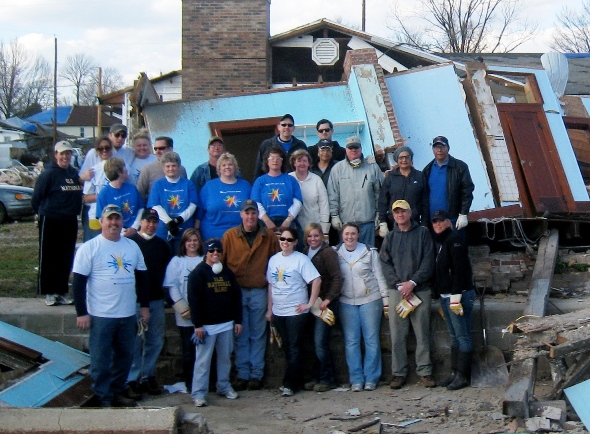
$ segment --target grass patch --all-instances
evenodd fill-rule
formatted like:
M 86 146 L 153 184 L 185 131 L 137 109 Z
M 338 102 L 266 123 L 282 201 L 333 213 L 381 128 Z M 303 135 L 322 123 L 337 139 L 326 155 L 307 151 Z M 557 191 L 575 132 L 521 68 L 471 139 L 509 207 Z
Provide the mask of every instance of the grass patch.
M 35 226 L 33 220 L 15 223 L 10 223 L 0 226 L 0 297 L 13 297 L 30 298 L 37 297 L 37 281 L 38 251 L 38 230 Z

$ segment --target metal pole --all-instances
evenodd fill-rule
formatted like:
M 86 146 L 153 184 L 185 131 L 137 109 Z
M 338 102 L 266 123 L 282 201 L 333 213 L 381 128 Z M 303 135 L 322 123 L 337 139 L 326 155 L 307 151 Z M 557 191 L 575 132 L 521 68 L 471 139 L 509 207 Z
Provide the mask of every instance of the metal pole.
M 362 0 L 362 30 L 364 33 L 366 26 L 365 27 L 366 20 L 366 0 Z
M 53 116 L 53 144 L 57 143 L 57 125 L 56 127 L 57 121 L 57 37 L 54 37 L 54 102 L 53 100 L 54 105 Z

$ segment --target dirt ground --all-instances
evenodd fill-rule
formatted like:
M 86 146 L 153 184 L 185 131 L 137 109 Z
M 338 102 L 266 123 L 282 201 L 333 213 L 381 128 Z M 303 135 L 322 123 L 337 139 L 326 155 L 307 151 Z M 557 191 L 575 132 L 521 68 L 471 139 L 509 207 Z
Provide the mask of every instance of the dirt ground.
M 445 433 L 462 434 L 515 432 L 516 426 L 522 424 L 517 432 L 527 432 L 521 422 L 500 415 L 504 388 L 468 388 L 452 392 L 442 388 L 426 389 L 419 384 L 412 383 L 399 390 L 391 390 L 387 384 L 382 384 L 373 392 L 332 391 L 321 393 L 302 391 L 291 397 L 281 397 L 279 390 L 246 391 L 240 393 L 240 398 L 232 401 L 211 392 L 208 397 L 209 407 L 195 408 L 188 394 L 165 395 L 139 402 L 144 406 L 181 406 L 186 413 L 202 413 L 211 432 L 218 434 L 250 433 L 263 434 L 279 433 L 298 434 L 345 432 L 377 417 L 384 423 L 395 424 L 420 419 L 420 421 L 402 428 L 383 425 L 381 433 Z M 568 422 L 572 427 L 569 433 L 587 433 L 581 423 Z M 360 418 L 353 419 L 346 412 L 357 407 L 361 414 Z M 378 424 L 359 432 L 368 433 L 380 433 Z M 335 417 L 348 420 L 330 420 Z

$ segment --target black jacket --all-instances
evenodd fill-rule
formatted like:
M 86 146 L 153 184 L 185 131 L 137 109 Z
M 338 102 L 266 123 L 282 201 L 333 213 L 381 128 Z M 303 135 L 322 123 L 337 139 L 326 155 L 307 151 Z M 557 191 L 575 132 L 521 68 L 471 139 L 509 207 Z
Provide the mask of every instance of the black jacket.
M 256 159 L 256 163 L 255 167 L 254 176 L 256 178 L 264 174 L 262 167 L 262 160 L 265 152 L 272 146 L 276 146 L 283 147 L 278 141 L 278 135 L 273 137 L 265 140 L 261 143 Z M 302 149 L 307 151 L 307 147 L 304 141 L 298 139 L 294 136 L 292 136 L 293 142 L 289 150 L 287 158 L 283 161 L 282 166 L 282 173 L 288 173 L 293 170 L 290 165 L 289 161 L 289 157 L 296 151 Z
M 449 155 L 449 160 L 447 170 L 447 189 L 446 187 L 447 194 L 448 212 L 451 220 L 456 220 L 459 214 L 468 215 L 473 199 L 473 195 L 474 185 L 472 181 L 468 167 L 466 163 Z M 435 161 L 434 159 L 424 168 L 423 172 L 427 186 L 429 180 L 431 169 Z M 433 212 L 437 210 L 429 210 Z
M 318 251 L 313 257 L 311 261 L 321 275 L 321 284 L 319 296 L 324 300 L 328 298 L 331 302 L 339 298 L 343 282 L 338 256 L 337 252 L 325 242 L 323 242 Z M 310 247 L 306 247 L 303 253 L 307 255 Z
M 32 206 L 36 213 L 40 215 L 56 219 L 75 219 L 80 214 L 82 203 L 82 187 L 79 180 L 78 171 L 70 165 L 65 169 L 52 162 L 46 166 L 44 170 L 36 181 L 32 198 Z
M 394 223 L 392 215 L 391 205 L 397 200 L 406 200 L 410 205 L 412 209 L 412 218 L 426 227 L 429 220 L 428 193 L 428 186 L 422 172 L 413 168 L 407 177 L 400 173 L 399 167 L 388 173 L 381 188 L 378 205 L 379 217 L 380 222 L 387 222 L 389 227 L 392 228 Z
M 345 148 L 339 145 L 338 141 L 332 141 L 332 161 L 336 162 L 344 160 L 346 156 Z M 318 153 L 319 151 L 319 141 L 318 143 L 307 148 L 312 160 L 311 164 L 314 165 L 318 163 L 319 159 Z
M 132 240 L 137 243 L 143 255 L 146 266 L 149 279 L 150 295 L 150 301 L 160 300 L 164 298 L 165 294 L 163 287 L 163 283 L 165 276 L 167 266 L 171 259 L 170 249 L 167 243 L 161 238 L 155 235 L 152 239 L 148 240 L 136 233 L 128 237 Z
M 463 291 L 472 289 L 473 285 L 472 269 L 468 253 L 468 248 L 463 238 L 450 228 L 448 228 L 440 234 L 435 235 L 436 249 L 436 254 L 434 280 L 434 293 L 437 297 L 441 294 L 461 294 Z
M 224 267 L 221 273 L 215 274 L 206 262 L 202 260 L 191 272 L 188 277 L 187 293 L 191 314 L 191 319 L 196 329 L 205 325 L 221 324 L 232 320 L 237 324 L 242 324 L 242 310 L 241 291 L 234 274 L 228 267 Z

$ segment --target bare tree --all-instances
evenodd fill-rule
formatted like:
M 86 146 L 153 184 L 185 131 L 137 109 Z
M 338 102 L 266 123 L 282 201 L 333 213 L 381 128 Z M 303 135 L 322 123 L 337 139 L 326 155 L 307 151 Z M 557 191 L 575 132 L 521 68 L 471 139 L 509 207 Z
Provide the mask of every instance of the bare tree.
M 27 114 L 32 106 L 43 108 L 47 106 L 51 93 L 51 72 L 48 64 L 43 58 L 28 51 L 15 39 L 6 45 L 0 41 L 0 113 L 7 118 L 16 115 Z
M 521 18 L 522 0 L 417 0 L 417 5 L 412 14 L 402 14 L 397 3 L 392 6 L 390 16 L 395 24 L 388 27 L 396 32 L 397 39 L 424 49 L 446 53 L 511 52 L 534 36 L 537 30 L 537 24 Z M 407 23 L 413 18 L 422 24 L 414 29 Z
M 122 88 L 123 84 L 122 76 L 117 69 L 108 67 L 102 70 L 102 93 L 104 94 L 109 93 Z M 81 89 L 81 103 L 87 105 L 93 105 L 97 102 L 96 98 L 98 94 L 98 68 L 96 68 L 90 81 Z
M 553 34 L 553 41 L 550 45 L 554 50 L 565 53 L 570 52 L 585 53 L 590 52 L 590 0 L 584 0 L 582 6 L 582 10 L 578 12 L 565 8 L 556 16 L 560 26 Z
M 60 76 L 71 83 L 74 87 L 74 93 L 76 97 L 76 104 L 80 106 L 81 95 L 83 87 L 87 85 L 92 80 L 94 71 L 97 67 L 93 58 L 83 53 L 79 53 L 72 56 L 68 56 L 66 65 L 62 69 Z

